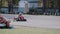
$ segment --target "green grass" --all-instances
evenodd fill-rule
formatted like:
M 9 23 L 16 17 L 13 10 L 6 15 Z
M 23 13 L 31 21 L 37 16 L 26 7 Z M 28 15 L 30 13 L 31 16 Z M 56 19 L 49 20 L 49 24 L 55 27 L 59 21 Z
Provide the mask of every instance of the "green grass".
M 48 29 L 44 28 L 46 29 L 42 28 L 21 28 L 19 29 L 0 29 L 0 34 L 60 34 L 60 29 Z

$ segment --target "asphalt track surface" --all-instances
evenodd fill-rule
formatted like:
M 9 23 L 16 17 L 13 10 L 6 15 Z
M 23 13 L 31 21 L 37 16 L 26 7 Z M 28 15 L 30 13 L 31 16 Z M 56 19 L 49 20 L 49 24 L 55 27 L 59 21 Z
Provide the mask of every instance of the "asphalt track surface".
M 11 25 L 15 26 L 13 27 L 18 26 L 25 26 L 32 27 L 45 28 L 53 28 L 60 29 L 60 16 L 52 16 L 40 15 L 23 15 L 25 18 L 26 19 L 28 20 L 25 22 L 24 21 L 22 22 L 23 21 L 18 22 L 13 20 L 14 17 L 17 17 L 16 13 L 15 15 L 11 14 L 2 14 L 3 16 L 7 18 L 7 19 L 11 21 Z

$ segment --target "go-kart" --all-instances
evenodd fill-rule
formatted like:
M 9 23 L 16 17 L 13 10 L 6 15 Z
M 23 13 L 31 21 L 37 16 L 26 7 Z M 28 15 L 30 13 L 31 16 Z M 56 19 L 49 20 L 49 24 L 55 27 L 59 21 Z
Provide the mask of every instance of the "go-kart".
M 20 20 L 22 19 L 16 18 L 13 19 L 16 21 L 28 21 L 26 19 Z

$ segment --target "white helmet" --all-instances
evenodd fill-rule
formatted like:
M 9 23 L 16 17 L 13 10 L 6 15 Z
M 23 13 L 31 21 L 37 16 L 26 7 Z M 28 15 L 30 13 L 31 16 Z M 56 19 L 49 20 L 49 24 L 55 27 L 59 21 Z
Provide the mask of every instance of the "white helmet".
M 20 15 L 21 14 L 22 15 L 21 11 L 19 14 Z

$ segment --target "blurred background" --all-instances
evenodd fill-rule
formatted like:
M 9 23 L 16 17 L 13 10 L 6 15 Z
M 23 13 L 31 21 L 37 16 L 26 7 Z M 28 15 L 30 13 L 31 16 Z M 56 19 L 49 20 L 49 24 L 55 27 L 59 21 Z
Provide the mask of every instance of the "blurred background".
M 25 14 L 38 15 L 53 15 L 60 16 L 60 3 L 59 5 L 60 1 L 59 3 L 60 0 L 0 0 L 0 14 L 19 14 L 21 11 L 24 15 Z

